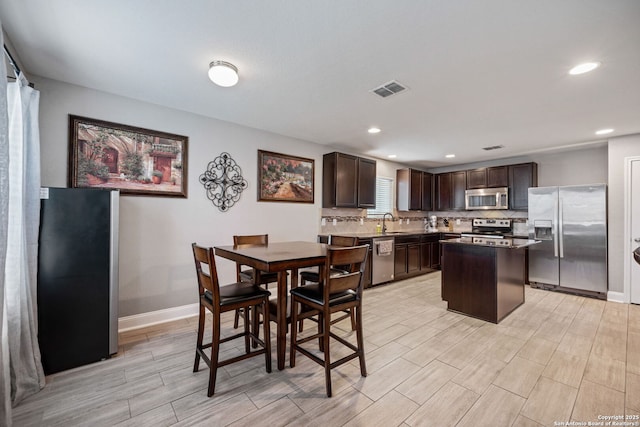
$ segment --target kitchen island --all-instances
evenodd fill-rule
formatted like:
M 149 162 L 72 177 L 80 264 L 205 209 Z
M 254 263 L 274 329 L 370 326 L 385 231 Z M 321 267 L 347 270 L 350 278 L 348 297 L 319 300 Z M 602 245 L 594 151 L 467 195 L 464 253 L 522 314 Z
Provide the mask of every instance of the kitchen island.
M 491 322 L 497 323 L 518 307 L 524 303 L 525 266 L 525 257 L 528 246 L 539 243 L 535 240 L 519 239 L 500 239 L 468 237 L 440 241 L 442 248 L 441 271 L 442 297 L 448 304 L 447 309 Z

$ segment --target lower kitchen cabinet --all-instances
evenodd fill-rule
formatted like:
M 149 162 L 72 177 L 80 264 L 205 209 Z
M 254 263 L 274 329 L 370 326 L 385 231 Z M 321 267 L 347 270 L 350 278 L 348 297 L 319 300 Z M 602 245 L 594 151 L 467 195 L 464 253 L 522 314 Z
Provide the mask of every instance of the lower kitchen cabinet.
M 420 235 L 408 235 L 406 236 L 396 236 L 395 238 L 394 273 L 396 280 L 415 275 L 420 273 Z

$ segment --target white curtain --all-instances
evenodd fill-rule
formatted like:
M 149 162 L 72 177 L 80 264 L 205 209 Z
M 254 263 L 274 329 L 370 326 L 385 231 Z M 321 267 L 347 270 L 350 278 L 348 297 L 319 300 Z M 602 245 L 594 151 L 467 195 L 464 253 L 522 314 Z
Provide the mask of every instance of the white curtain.
M 5 305 L 8 322 L 11 384 L 11 398 L 14 406 L 24 398 L 39 391 L 45 384 L 37 337 L 37 312 L 36 307 L 38 239 L 40 208 L 40 153 L 38 120 L 39 104 L 39 92 L 28 86 L 28 82 L 21 73 L 16 82 L 7 84 L 7 94 L 9 127 L 9 217 L 5 274 Z
M 4 418 L 0 418 L 0 424 L 11 425 L 11 416 L 9 402 L 14 406 L 26 397 L 39 391 L 45 383 L 37 337 L 37 311 L 36 304 L 38 235 L 40 208 L 39 192 L 40 184 L 40 157 L 38 120 L 39 92 L 28 86 L 26 79 L 21 73 L 16 82 L 6 84 L 6 102 L 1 103 L 7 106 L 0 127 L 4 142 L 1 162 L 2 182 L 3 187 L 0 196 L 0 206 L 3 210 L 3 224 L 0 228 L 0 248 L 6 248 L 2 254 L 3 273 L 2 292 L 2 371 L 0 375 L 2 383 Z M 9 391 L 7 396 L 7 383 Z
M 8 124 L 7 103 L 7 84 L 6 79 L 3 75 L 0 79 L 0 274 L 5 270 L 8 224 L 9 162 Z M 0 425 L 11 425 L 10 373 L 8 343 L 8 329 L 5 305 L 5 280 L 4 273 L 0 275 Z M 0 27 L 0 42 L 3 42 L 2 32 Z

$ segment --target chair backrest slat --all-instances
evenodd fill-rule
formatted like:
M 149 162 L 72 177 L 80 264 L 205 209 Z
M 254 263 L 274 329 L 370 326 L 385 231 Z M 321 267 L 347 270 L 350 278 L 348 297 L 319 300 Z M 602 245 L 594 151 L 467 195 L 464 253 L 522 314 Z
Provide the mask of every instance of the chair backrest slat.
M 268 234 L 263 234 L 261 235 L 233 235 L 234 242 L 234 246 L 242 246 L 246 245 L 253 246 L 268 246 Z
M 363 287 L 363 281 L 365 265 L 368 252 L 368 245 L 360 245 L 362 246 L 342 247 L 330 246 L 327 250 L 327 260 L 325 266 L 325 276 L 328 286 L 324 286 L 324 296 L 326 301 L 333 294 L 349 290 L 353 290 L 360 298 Z M 349 266 L 348 270 L 350 274 L 331 277 L 331 267 L 336 265 L 345 266 Z
M 215 261 L 215 257 L 213 248 L 207 248 L 199 246 L 195 243 L 192 243 L 192 247 L 197 275 L 197 279 L 199 290 L 199 295 L 202 296 L 205 292 L 205 290 L 211 293 L 214 305 L 219 304 L 220 300 L 219 291 L 219 285 Z
M 333 246 L 337 246 L 348 247 L 355 246 L 357 243 L 357 238 L 355 237 L 349 237 L 343 236 L 331 235 L 330 237 L 329 244 Z

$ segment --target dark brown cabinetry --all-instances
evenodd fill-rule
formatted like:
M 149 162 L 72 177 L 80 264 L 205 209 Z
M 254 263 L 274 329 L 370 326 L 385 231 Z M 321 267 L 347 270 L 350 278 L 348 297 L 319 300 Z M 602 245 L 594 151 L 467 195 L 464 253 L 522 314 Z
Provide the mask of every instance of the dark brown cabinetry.
M 401 211 L 418 210 L 427 211 L 432 209 L 432 205 L 433 183 L 432 174 L 414 169 L 398 169 L 396 172 L 396 191 L 397 209 Z
M 436 175 L 435 178 L 437 198 L 437 202 L 436 206 L 438 211 L 451 210 L 465 210 L 465 191 L 467 187 L 467 176 L 466 171 L 455 171 Z
M 494 187 L 508 187 L 508 166 L 499 166 L 494 167 L 480 168 L 466 171 L 467 185 L 467 189 L 493 188 Z
M 537 164 L 532 162 L 520 164 L 498 166 L 451 172 L 434 175 L 435 187 L 435 202 L 434 211 L 465 210 L 465 189 L 509 187 L 509 209 L 516 210 L 528 210 L 528 187 L 537 187 Z
M 509 183 L 509 208 L 513 210 L 524 210 L 528 209 L 528 188 L 537 186 L 537 163 L 523 163 L 523 164 L 508 165 Z
M 496 167 L 491 167 L 487 168 L 487 187 L 491 188 L 496 187 L 507 187 L 509 182 L 508 175 L 508 166 L 498 166 Z
M 411 276 L 420 272 L 420 235 L 409 235 L 405 236 L 395 236 L 394 272 L 394 276 L 396 280 Z
M 431 173 L 423 172 L 422 175 L 422 211 L 429 211 L 433 209 L 433 195 L 434 191 L 433 186 L 433 176 Z
M 442 297 L 447 303 L 448 309 L 491 322 L 497 323 L 519 306 L 524 303 L 524 276 L 525 248 L 513 249 L 444 243 L 442 261 Z
M 359 208 L 375 208 L 376 200 L 376 161 L 374 160 L 362 158 L 358 158 L 358 202 L 357 204 Z
M 440 242 L 440 233 L 433 234 L 420 234 L 395 237 L 395 257 L 394 261 L 395 269 L 394 274 L 396 280 L 430 272 L 439 268 L 440 264 Z
M 375 208 L 376 161 L 336 152 L 323 155 L 323 208 L 335 207 L 358 208 Z
M 440 234 L 436 234 L 427 234 L 422 236 L 421 241 L 421 272 L 425 273 L 433 270 L 437 270 L 440 266 L 440 242 L 439 244 Z

